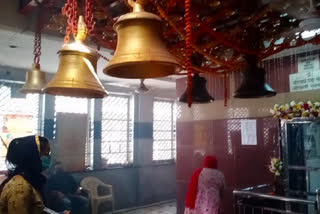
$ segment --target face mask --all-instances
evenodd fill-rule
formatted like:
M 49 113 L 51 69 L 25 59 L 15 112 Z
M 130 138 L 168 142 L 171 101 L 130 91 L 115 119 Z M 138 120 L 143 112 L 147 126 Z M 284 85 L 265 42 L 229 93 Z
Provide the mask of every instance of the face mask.
M 42 169 L 43 171 L 49 168 L 51 164 L 51 156 L 49 155 L 50 156 L 45 156 L 41 157 L 42 165 Z

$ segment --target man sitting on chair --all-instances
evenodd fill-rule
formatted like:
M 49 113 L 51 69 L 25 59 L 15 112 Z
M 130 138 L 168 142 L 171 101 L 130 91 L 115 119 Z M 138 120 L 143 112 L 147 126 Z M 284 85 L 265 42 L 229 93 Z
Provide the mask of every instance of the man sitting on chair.
M 71 214 L 90 214 L 89 204 L 89 200 L 81 194 L 81 190 L 78 184 L 72 175 L 68 173 L 64 172 L 60 164 L 57 164 L 55 167 L 54 174 L 49 177 L 45 186 L 45 195 L 47 203 L 47 207 L 58 212 L 62 210 L 71 210 Z

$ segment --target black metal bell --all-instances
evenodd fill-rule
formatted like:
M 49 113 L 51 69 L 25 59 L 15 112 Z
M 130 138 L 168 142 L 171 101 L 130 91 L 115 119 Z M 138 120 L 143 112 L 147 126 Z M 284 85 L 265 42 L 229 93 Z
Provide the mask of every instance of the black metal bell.
M 241 85 L 237 90 L 234 96 L 236 98 L 241 98 L 245 99 L 252 98 L 271 97 L 277 95 L 276 90 L 272 89 L 270 85 L 266 83 L 265 78 L 265 70 L 262 68 L 257 67 L 256 63 L 252 64 L 250 64 L 245 72 L 244 80 Z
M 206 84 L 207 80 L 203 77 L 202 77 L 197 73 L 196 72 L 193 76 L 192 80 L 193 84 L 192 97 L 193 103 L 201 103 L 201 104 L 205 103 L 209 103 L 214 101 L 214 97 L 211 96 L 208 91 L 206 87 Z M 187 104 L 188 98 L 187 88 L 186 91 L 180 96 L 179 101 Z

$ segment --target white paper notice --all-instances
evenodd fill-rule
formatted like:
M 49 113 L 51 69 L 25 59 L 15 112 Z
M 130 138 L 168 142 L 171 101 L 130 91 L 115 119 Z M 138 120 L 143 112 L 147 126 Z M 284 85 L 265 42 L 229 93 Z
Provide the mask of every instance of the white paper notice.
M 241 123 L 241 144 L 244 145 L 257 145 L 257 135 L 256 120 L 242 120 Z
M 298 59 L 298 71 L 299 73 L 306 72 L 310 72 L 319 71 L 320 67 L 319 62 L 319 55 L 310 55 L 312 56 L 300 57 Z

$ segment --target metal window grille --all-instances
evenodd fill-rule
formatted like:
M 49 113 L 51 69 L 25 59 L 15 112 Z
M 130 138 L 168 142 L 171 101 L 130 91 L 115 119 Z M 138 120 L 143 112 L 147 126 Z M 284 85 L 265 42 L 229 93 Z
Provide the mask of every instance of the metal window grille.
M 56 96 L 55 99 L 55 119 L 54 117 L 55 125 L 56 128 L 56 113 L 66 113 L 83 114 L 87 114 L 88 116 L 88 123 L 89 121 L 88 128 L 88 142 L 86 143 L 85 154 L 85 167 L 89 167 L 92 168 L 93 164 L 93 137 L 94 125 L 93 120 L 94 104 L 94 100 L 89 100 L 85 98 L 78 98 L 62 96 Z
M 153 106 L 153 160 L 156 161 L 176 159 L 176 117 L 177 109 L 176 105 L 174 101 L 168 100 L 155 99 Z
M 41 126 L 39 125 L 40 121 L 39 118 L 40 101 L 40 96 L 36 94 L 29 94 L 25 96 L 21 94 L 17 91 L 24 85 L 16 83 L 9 83 L 0 81 L 0 124 L 2 129 L 1 133 L 0 152 L 0 171 L 6 170 L 5 158 L 7 149 L 3 142 L 10 142 L 12 138 L 30 135 L 38 133 Z M 28 133 L 18 133 L 19 131 L 18 129 L 16 133 L 8 133 L 6 129 L 6 115 L 15 115 L 17 116 L 28 115 L 32 116 L 32 126 L 31 128 L 32 132 Z
M 105 167 L 112 165 L 127 165 L 133 162 L 133 112 L 132 97 L 127 95 L 111 95 L 103 100 L 102 113 L 102 125 L 101 154 L 102 166 Z
M 93 158 L 94 150 L 94 100 L 92 100 L 94 99 L 90 100 L 89 109 L 90 114 L 89 115 L 89 143 L 86 144 L 86 148 L 85 150 L 86 154 L 86 158 L 85 161 L 86 167 L 93 168 L 93 162 L 94 156 Z

